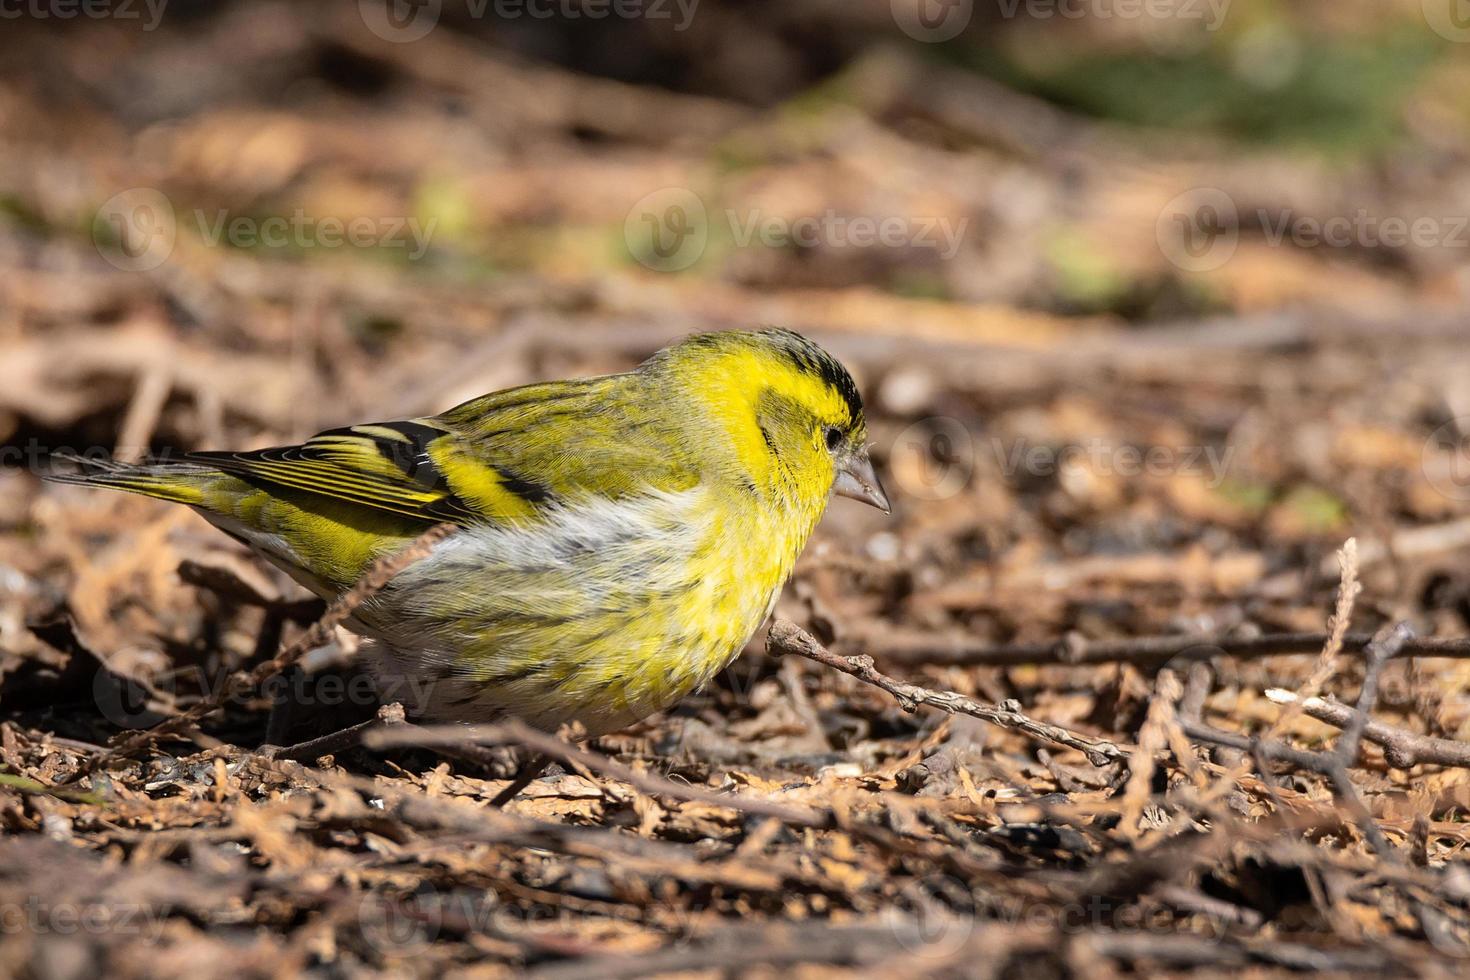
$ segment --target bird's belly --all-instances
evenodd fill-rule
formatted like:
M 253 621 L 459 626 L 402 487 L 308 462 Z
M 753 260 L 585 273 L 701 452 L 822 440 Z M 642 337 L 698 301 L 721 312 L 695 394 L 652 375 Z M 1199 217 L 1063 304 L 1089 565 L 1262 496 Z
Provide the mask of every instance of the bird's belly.
M 385 696 L 403 701 L 419 714 L 446 720 L 486 720 L 509 714 L 546 729 L 575 720 L 594 733 L 614 730 L 668 707 L 705 683 L 732 660 L 770 612 L 804 540 L 763 515 L 734 514 L 687 499 L 693 492 L 643 509 L 589 515 L 571 523 L 579 543 L 573 548 L 547 547 L 544 539 L 528 554 L 501 532 L 463 532 L 454 548 L 441 548 L 406 573 L 369 616 L 368 630 L 382 639 L 375 669 Z M 452 591 L 434 583 L 468 581 L 483 583 Z

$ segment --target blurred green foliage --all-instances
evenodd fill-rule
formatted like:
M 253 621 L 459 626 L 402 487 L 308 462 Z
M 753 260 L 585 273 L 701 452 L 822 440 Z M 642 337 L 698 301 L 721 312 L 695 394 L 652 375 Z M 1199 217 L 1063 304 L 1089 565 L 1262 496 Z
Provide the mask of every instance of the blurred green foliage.
M 973 70 L 1076 112 L 1116 122 L 1161 128 L 1194 130 L 1247 142 L 1302 145 L 1335 156 L 1356 156 L 1386 149 L 1401 137 L 1402 109 L 1444 48 L 1423 26 L 1388 26 L 1375 36 L 1333 36 L 1298 31 L 1279 24 L 1211 36 L 1204 48 L 1179 52 L 1101 46 L 1032 48 L 1023 55 L 1021 45 L 950 48 L 951 54 Z

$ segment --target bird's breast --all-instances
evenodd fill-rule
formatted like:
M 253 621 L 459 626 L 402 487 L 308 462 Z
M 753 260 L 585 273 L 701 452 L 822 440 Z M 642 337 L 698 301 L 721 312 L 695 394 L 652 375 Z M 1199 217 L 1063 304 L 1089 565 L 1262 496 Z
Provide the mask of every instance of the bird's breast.
M 591 731 L 610 731 L 672 705 L 728 664 L 768 614 L 816 518 L 795 518 L 756 499 L 697 489 L 622 502 L 603 501 L 557 514 L 549 525 L 536 528 L 470 528 L 441 544 L 430 558 L 406 570 L 388 598 L 394 625 L 383 638 L 398 649 L 419 647 L 431 662 L 443 664 L 451 681 L 429 712 L 440 717 L 477 718 L 504 712 L 547 727 L 578 719 Z

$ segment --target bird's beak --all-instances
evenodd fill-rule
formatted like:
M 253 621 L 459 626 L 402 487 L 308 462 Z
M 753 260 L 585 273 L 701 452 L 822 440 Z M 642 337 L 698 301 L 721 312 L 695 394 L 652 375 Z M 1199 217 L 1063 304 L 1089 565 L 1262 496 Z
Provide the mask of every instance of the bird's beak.
M 860 451 L 854 453 L 839 465 L 833 487 L 834 493 L 864 502 L 878 508 L 886 514 L 891 512 L 890 503 L 866 451 Z

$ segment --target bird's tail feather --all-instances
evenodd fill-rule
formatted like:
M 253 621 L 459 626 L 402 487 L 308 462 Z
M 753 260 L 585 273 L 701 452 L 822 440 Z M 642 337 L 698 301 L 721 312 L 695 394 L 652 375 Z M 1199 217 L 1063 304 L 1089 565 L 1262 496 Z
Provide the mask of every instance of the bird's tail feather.
M 203 503 L 205 485 L 220 474 L 208 466 L 182 462 L 151 462 L 131 464 L 108 459 L 88 458 L 69 453 L 53 453 L 51 459 L 76 466 L 76 471 L 53 470 L 43 476 L 47 481 L 69 484 L 108 487 L 198 507 Z

